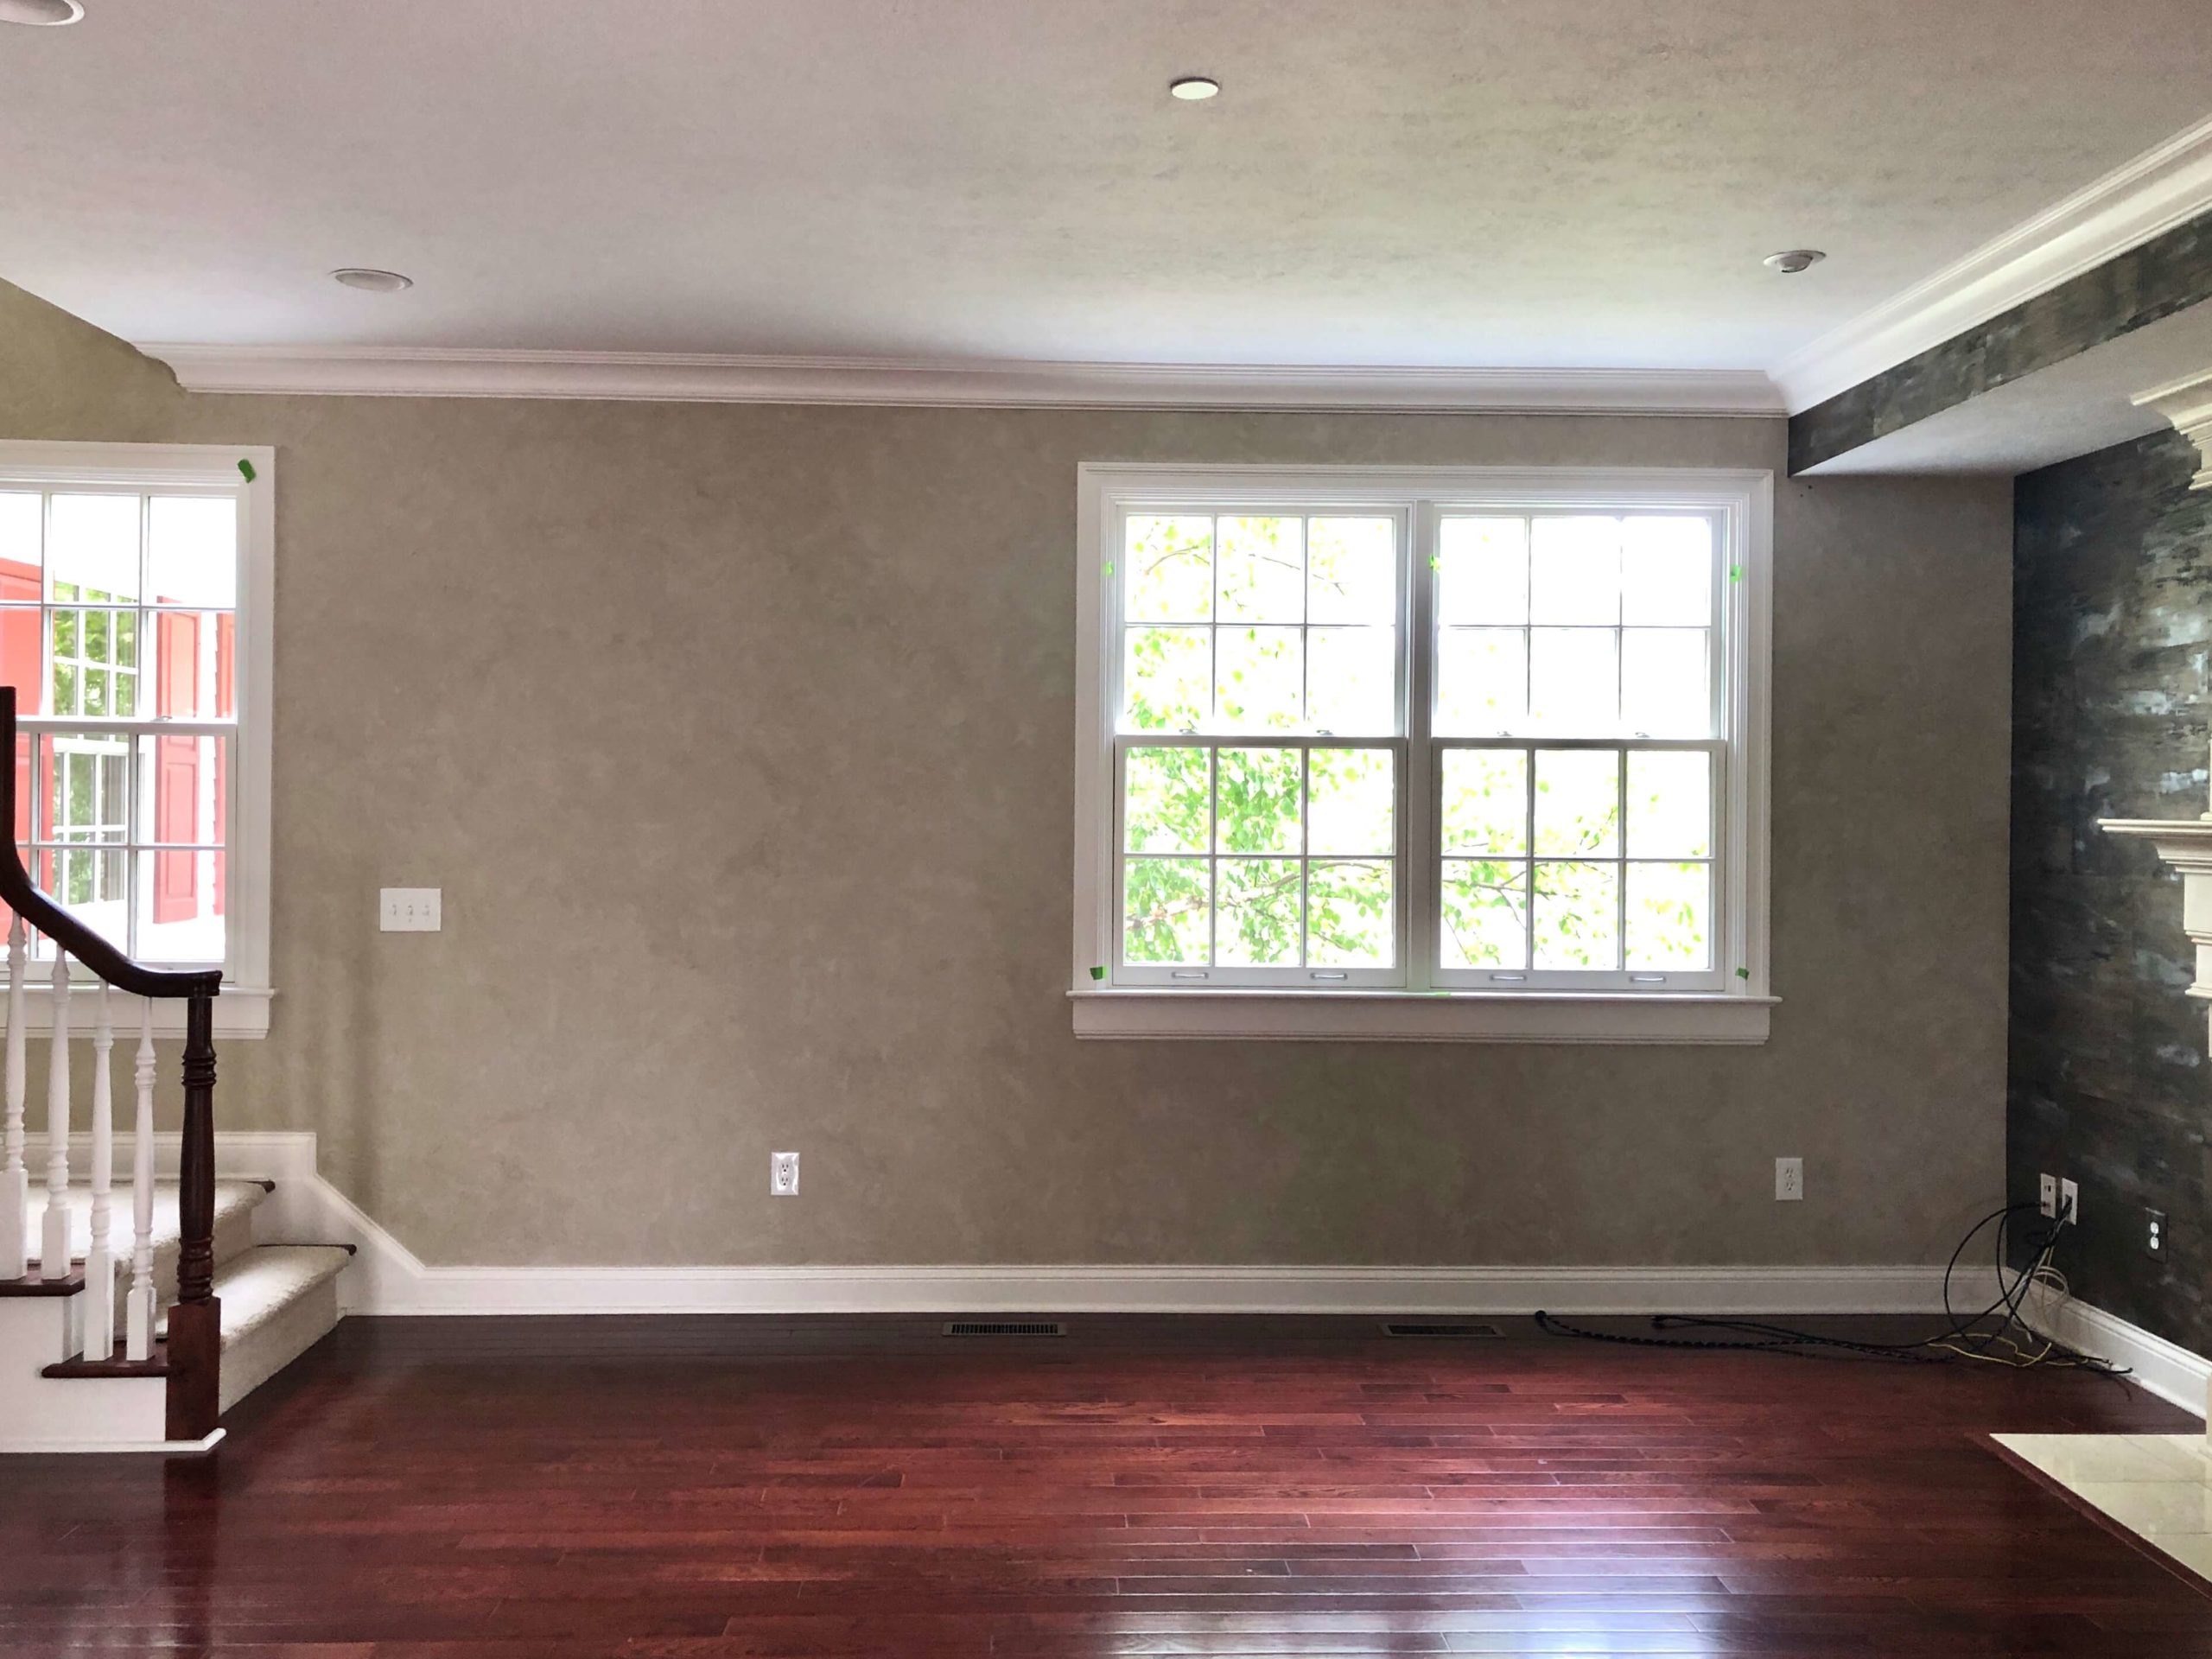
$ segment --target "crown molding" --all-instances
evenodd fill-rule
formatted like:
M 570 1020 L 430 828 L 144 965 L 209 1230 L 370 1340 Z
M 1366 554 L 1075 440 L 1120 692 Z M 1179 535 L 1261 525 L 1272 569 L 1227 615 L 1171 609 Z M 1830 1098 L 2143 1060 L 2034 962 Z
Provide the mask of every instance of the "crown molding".
M 1802 412 L 2212 209 L 2212 117 L 2206 118 L 1938 271 L 1788 355 L 1772 371 L 1791 414 Z
M 2192 490 L 2212 489 L 2212 370 L 2206 370 L 2135 396 L 2133 401 L 2136 406 L 2150 408 L 2164 418 L 2197 448 L 2202 467 L 2191 480 Z
M 863 405 L 1510 412 L 1777 417 L 1785 411 L 1774 384 L 1757 371 L 1198 365 L 959 359 L 944 360 L 365 346 L 216 346 L 147 343 L 137 349 L 169 365 L 187 391 L 232 394 L 437 397 Z

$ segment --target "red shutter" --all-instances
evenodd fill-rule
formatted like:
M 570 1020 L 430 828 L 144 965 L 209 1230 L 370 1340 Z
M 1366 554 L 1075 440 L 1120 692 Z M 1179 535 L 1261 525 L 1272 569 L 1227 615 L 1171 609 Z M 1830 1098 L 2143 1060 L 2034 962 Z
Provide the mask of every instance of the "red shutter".
M 34 715 L 42 712 L 43 613 L 35 608 L 0 613 L 0 671 L 16 689 L 18 715 Z M 13 561 L 0 561 L 0 601 L 36 606 L 43 597 L 40 568 Z M 30 837 L 33 792 L 30 762 L 30 738 L 19 736 L 15 760 L 16 798 L 15 834 L 17 845 L 27 845 Z M 36 878 L 38 860 L 32 860 L 34 874 Z
M 200 741 L 196 737 L 163 737 L 156 739 L 154 827 L 156 839 L 165 842 L 199 841 Z M 156 616 L 156 714 L 162 717 L 194 718 L 198 715 L 198 676 L 200 619 L 191 613 L 162 613 Z M 181 851 L 156 853 L 152 900 L 153 922 L 158 924 L 191 919 L 198 915 L 197 854 Z

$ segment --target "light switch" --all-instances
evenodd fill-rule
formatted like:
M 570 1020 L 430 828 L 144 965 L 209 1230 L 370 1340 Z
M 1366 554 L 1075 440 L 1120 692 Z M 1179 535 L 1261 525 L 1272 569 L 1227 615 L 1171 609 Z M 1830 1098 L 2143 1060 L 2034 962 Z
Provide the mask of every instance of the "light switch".
M 384 931 L 439 931 L 442 928 L 442 890 L 435 888 L 417 889 L 388 888 L 380 890 L 380 930 Z

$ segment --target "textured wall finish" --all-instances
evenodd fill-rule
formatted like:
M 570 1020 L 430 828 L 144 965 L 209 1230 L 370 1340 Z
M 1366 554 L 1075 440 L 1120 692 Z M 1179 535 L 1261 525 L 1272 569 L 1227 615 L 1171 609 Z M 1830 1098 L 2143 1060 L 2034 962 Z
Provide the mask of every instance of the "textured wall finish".
M 1803 471 L 1980 395 L 2212 298 L 2212 217 L 2207 215 L 2166 232 L 1790 418 L 1788 465 L 1792 474 Z
M 2081 1184 L 2082 1223 L 2065 1264 L 2075 1291 L 2100 1307 L 2201 1353 L 2212 1343 L 2203 1291 L 2209 1256 L 2205 1005 L 2186 999 L 2194 956 L 2182 927 L 2182 887 L 2150 847 L 2100 833 L 2097 818 L 2192 818 L 2205 810 L 2212 617 L 2212 497 L 2189 492 L 2198 457 L 2185 438 L 2168 432 L 2023 477 L 2018 487 L 2009 1183 L 2014 1200 L 2033 1200 L 2038 1173 L 2072 1177 Z M 2141 1251 L 2146 1206 L 2168 1212 L 2171 1254 L 2162 1265 Z
M 266 1044 L 227 1044 L 219 1098 L 226 1127 L 315 1128 L 333 1179 L 432 1262 L 1940 1262 L 1963 1223 L 2000 1190 L 2010 494 L 2002 483 L 1840 480 L 1784 484 L 1777 499 L 1774 744 L 1775 1036 L 1757 1050 L 1075 1042 L 1065 995 L 1071 876 L 1075 472 L 1081 460 L 1780 466 L 1781 421 L 969 411 L 186 397 L 155 365 L 29 298 L 0 289 L 0 431 L 8 435 L 271 442 L 278 447 L 275 1024 Z M 442 934 L 377 933 L 375 888 L 442 886 Z M 766 1198 L 769 1152 L 804 1154 L 803 1197 Z M 1806 1202 L 1772 1202 L 1772 1158 L 1806 1159 Z

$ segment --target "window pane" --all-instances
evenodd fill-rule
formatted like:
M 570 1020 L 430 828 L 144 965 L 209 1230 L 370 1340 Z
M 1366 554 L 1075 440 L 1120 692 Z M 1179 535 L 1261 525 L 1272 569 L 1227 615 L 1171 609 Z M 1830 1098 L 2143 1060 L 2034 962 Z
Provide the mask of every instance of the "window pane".
M 105 664 L 112 662 L 111 612 L 94 609 L 80 613 L 82 632 L 81 655 L 89 663 Z
M 1533 520 L 1530 567 L 1530 618 L 1537 624 L 1616 624 L 1620 615 L 1620 525 L 1618 518 L 1592 517 L 1545 517 Z
M 1535 874 L 1535 968 L 1548 970 L 1613 970 L 1618 968 L 1617 865 L 1580 862 L 1538 862 Z
M 195 851 L 142 851 L 137 854 L 137 957 L 149 963 L 218 963 L 225 960 L 226 857 L 221 851 L 210 849 Z
M 1316 862 L 1308 867 L 1307 963 L 1321 967 L 1389 967 L 1394 957 L 1392 865 L 1387 860 L 1357 862 Z
M 1522 751 L 1454 750 L 1443 753 L 1440 816 L 1442 848 L 1447 853 L 1476 853 L 1526 856 L 1528 755 Z
M 1218 621 L 1298 624 L 1304 620 L 1306 576 L 1301 518 L 1273 517 L 1224 517 L 1218 520 Z
M 43 683 L 42 613 L 34 607 L 0 607 L 0 683 L 16 689 L 18 714 L 23 715 L 47 713 Z
M 141 842 L 215 844 L 226 841 L 230 747 L 228 738 L 212 736 L 140 736 L 137 741 L 136 839 Z M 174 893 L 183 893 L 183 866 L 172 864 L 162 867 Z
M 1707 632 L 1700 629 L 1631 629 L 1622 632 L 1622 725 L 1631 732 L 1656 736 L 1703 736 L 1712 730 L 1711 696 L 1707 652 Z
M 41 494 L 29 492 L 0 492 L 0 601 L 17 601 L 39 599 L 43 595 L 41 546 L 43 531 L 44 505 Z
M 1218 725 L 1228 730 L 1291 730 L 1302 725 L 1303 704 L 1302 630 L 1296 627 L 1221 627 L 1216 638 L 1216 709 Z
M 1599 628 L 1537 628 L 1530 635 L 1529 724 L 1540 729 L 1580 734 L 1609 733 L 1618 729 L 1617 633 Z
M 1627 965 L 1630 969 L 1697 970 L 1710 968 L 1710 867 L 1704 863 L 1630 863 L 1627 868 Z
M 1395 523 L 1389 518 L 1314 518 L 1308 523 L 1308 620 L 1313 623 L 1391 625 L 1397 617 Z
M 1154 853 L 1203 853 L 1206 848 L 1210 801 L 1210 751 L 1201 747 L 1130 749 L 1125 758 L 1124 842 L 1127 851 Z
M 1440 524 L 1437 598 L 1439 622 L 1446 625 L 1489 624 L 1519 625 L 1528 620 L 1529 587 L 1528 522 L 1517 518 L 1447 517 Z
M 1228 858 L 1218 862 L 1219 895 L 1215 953 L 1216 963 L 1241 966 L 1295 966 L 1299 963 L 1301 865 L 1299 861 Z
M 1396 631 L 1389 628 L 1330 626 L 1310 629 L 1307 633 L 1307 725 L 1316 730 L 1339 735 L 1382 735 L 1396 731 Z
M 135 495 L 55 494 L 52 498 L 47 572 L 59 592 L 65 584 L 89 597 L 137 599 L 139 590 L 139 498 Z
M 1545 750 L 1535 753 L 1535 847 L 1539 855 L 1592 855 L 1609 857 L 1618 854 L 1620 753 L 1611 750 Z
M 130 950 L 129 831 L 130 741 L 94 734 L 38 735 L 18 771 L 18 789 L 29 779 L 35 792 L 36 834 L 43 844 L 32 850 L 26 865 L 43 891 L 121 949 Z M 18 810 L 19 833 L 32 830 L 29 810 Z M 51 961 L 53 946 L 41 940 L 40 950 Z
M 1205 859 L 1130 857 L 1124 865 L 1124 959 L 1130 963 L 1205 964 L 1207 961 L 1211 921 L 1210 865 Z
M 1439 633 L 1434 729 L 1440 735 L 1488 736 L 1519 729 L 1524 724 L 1527 711 L 1528 635 L 1516 629 L 1453 629 Z
M 1211 639 L 1207 628 L 1137 627 L 1127 628 L 1124 660 L 1122 730 L 1195 730 L 1203 723 L 1211 707 Z
M 1441 963 L 1446 969 L 1496 969 L 1518 970 L 1527 968 L 1526 919 L 1528 865 L 1521 861 L 1446 860 L 1443 868 L 1442 896 Z
M 1383 749 L 1315 749 L 1309 755 L 1310 785 L 1308 829 L 1310 850 L 1316 855 L 1389 855 L 1395 851 L 1395 754 Z
M 234 712 L 234 616 L 228 613 L 162 612 L 148 617 L 147 626 L 153 648 L 148 671 L 152 683 L 140 696 L 142 710 L 161 717 L 183 719 L 227 717 Z
M 1217 851 L 1233 853 L 1299 852 L 1300 849 L 1300 790 L 1302 755 L 1297 749 L 1224 749 L 1219 752 L 1218 798 L 1217 810 Z
M 1640 858 L 1704 858 L 1712 855 L 1710 757 L 1703 752 L 1638 751 L 1628 756 L 1628 815 L 1626 844 L 1629 855 Z
M 1622 564 L 1623 620 L 1627 624 L 1710 626 L 1713 575 L 1713 527 L 1709 520 L 1699 518 L 1644 516 L 1624 520 Z
M 232 609 L 237 603 L 237 511 L 235 499 L 226 497 L 153 496 L 149 502 L 148 569 L 150 595 L 155 603 Z
M 1209 516 L 1132 515 L 1127 521 L 1122 575 L 1126 620 L 1204 622 L 1213 615 L 1212 518 Z

